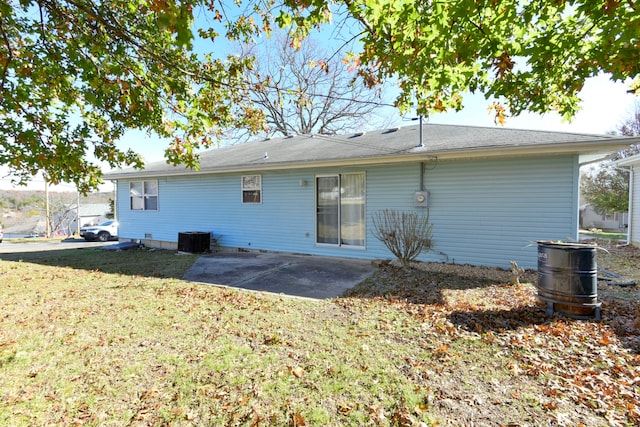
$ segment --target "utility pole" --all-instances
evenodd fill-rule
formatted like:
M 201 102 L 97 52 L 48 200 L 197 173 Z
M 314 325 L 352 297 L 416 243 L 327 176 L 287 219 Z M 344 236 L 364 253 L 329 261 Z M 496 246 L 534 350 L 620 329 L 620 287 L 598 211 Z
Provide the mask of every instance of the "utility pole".
M 78 186 L 77 188 L 77 203 L 76 222 L 76 237 L 80 237 L 80 230 L 81 226 L 80 221 L 80 194 Z
M 49 191 L 49 184 L 48 179 L 46 175 L 44 175 L 45 189 L 45 225 L 46 229 L 45 233 L 47 238 L 51 238 L 50 210 Z

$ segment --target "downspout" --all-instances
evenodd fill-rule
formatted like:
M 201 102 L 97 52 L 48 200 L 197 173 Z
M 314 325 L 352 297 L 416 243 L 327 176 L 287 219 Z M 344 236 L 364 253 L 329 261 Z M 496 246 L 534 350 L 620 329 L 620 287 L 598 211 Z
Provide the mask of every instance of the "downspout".
M 419 143 L 418 148 L 422 148 L 424 147 L 423 138 L 423 117 L 422 113 L 419 117 Z M 424 173 L 425 163 L 421 161 L 420 166 L 420 192 L 425 191 L 424 180 Z
M 572 186 L 572 191 L 576 192 L 572 199 L 572 203 L 574 211 L 573 218 L 573 222 L 570 233 L 568 237 L 572 239 L 576 242 L 580 242 L 580 205 L 581 183 L 581 179 L 582 173 L 581 168 L 582 164 L 580 162 L 579 156 L 573 157 L 578 161 L 574 164 L 574 168 L 572 172 L 574 183 Z
M 631 244 L 631 239 L 634 222 L 632 221 L 633 215 L 633 197 L 634 171 L 634 167 L 632 166 L 627 167 L 621 166 L 615 166 L 616 168 L 629 171 L 629 186 L 628 199 L 629 197 L 628 206 L 628 211 L 627 221 L 628 225 L 627 230 L 626 244 L 628 245 Z
M 629 167 L 629 177 L 629 195 L 628 214 L 627 221 L 628 225 L 627 230 L 627 244 L 631 244 L 631 238 L 635 223 L 632 221 L 633 209 L 634 180 L 634 167 L 633 166 Z
M 113 187 L 114 203 L 113 201 L 114 207 L 114 220 L 118 221 L 118 197 L 117 199 L 118 193 L 118 181 L 116 180 L 112 180 Z

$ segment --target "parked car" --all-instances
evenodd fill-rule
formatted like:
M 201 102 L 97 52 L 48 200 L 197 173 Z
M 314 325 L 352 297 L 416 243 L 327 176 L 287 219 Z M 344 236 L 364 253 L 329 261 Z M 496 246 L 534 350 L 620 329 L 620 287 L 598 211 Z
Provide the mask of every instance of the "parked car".
M 0 243 L 2 243 L 3 237 L 3 229 L 1 224 L 0 226 Z
M 92 241 L 96 240 L 100 241 L 105 242 L 112 239 L 117 239 L 118 235 L 118 222 L 114 220 L 110 220 L 95 226 L 88 226 L 80 228 L 80 236 L 84 238 L 87 241 Z

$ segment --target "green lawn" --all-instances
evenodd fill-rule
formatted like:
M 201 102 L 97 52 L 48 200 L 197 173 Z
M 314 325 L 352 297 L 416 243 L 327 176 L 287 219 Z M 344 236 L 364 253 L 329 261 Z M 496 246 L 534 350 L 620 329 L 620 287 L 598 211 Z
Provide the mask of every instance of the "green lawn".
M 536 306 L 532 285 L 513 286 L 470 278 L 466 286 L 447 287 L 428 283 L 428 276 L 382 276 L 370 280 L 423 280 L 425 288 L 437 290 L 438 299 L 410 300 L 398 297 L 343 298 L 330 301 L 317 301 L 233 290 L 185 282 L 179 279 L 197 256 L 145 250 L 116 252 L 86 249 L 2 257 L 0 271 L 0 425 L 19 426 L 46 425 L 176 425 L 292 425 L 394 425 L 525 424 L 609 425 L 609 421 L 629 425 L 640 420 L 637 331 L 631 323 L 636 305 L 607 303 L 604 322 L 566 320 L 560 317 L 546 318 Z M 615 313 L 615 319 L 608 320 L 606 313 Z
M 580 234 L 594 239 L 613 240 L 626 240 L 627 236 L 627 233 L 611 232 L 598 231 L 580 230 Z

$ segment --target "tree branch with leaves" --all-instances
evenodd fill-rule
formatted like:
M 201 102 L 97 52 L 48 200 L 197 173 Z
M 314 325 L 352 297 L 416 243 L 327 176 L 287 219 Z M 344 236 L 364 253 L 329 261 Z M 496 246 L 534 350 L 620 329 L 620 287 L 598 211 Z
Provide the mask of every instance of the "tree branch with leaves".
M 268 39 L 276 25 L 286 30 L 293 48 L 302 49 L 304 39 L 317 29 L 339 28 L 355 39 L 355 49 L 343 56 L 358 78 L 351 91 L 324 100 L 309 98 L 310 90 L 299 94 L 297 118 L 306 128 L 329 133 L 343 130 L 338 122 L 318 123 L 301 108 L 310 102 L 318 111 L 357 92 L 360 85 L 374 90 L 386 81 L 398 82 L 399 94 L 393 103 L 404 113 L 415 108 L 421 115 L 463 108 L 466 93 L 484 93 L 500 124 L 507 116 L 529 111 L 540 113 L 556 111 L 569 120 L 579 110 L 580 94 L 586 79 L 605 72 L 614 81 L 628 82 L 631 94 L 640 90 L 640 14 L 638 2 L 605 0 L 548 1 L 544 0 L 445 0 L 441 1 L 379 0 L 250 0 L 238 2 L 223 0 L 129 0 L 114 2 L 95 0 L 0 0 L 0 164 L 10 167 L 19 182 L 25 182 L 42 170 L 52 183 L 73 182 L 84 192 L 99 185 L 102 167 L 144 166 L 140 155 L 117 144 L 128 129 L 139 129 L 171 140 L 165 152 L 167 162 L 198 168 L 198 150 L 216 145 L 230 129 L 241 129 L 253 134 L 264 129 L 268 119 L 257 95 L 251 96 L 256 83 L 279 81 L 275 70 L 253 81 L 246 74 L 256 68 L 250 58 L 226 53 L 230 43 L 254 44 Z M 278 126 L 289 132 L 293 118 L 281 111 Z M 277 86 L 283 96 L 296 88 L 286 85 Z M 316 72 L 323 69 L 316 57 Z
M 579 94 L 586 79 L 607 72 L 615 82 L 633 80 L 628 91 L 637 92 L 640 87 L 640 15 L 637 1 L 568 1 L 564 2 L 507 0 L 479 2 L 470 0 L 446 1 L 344 0 L 350 14 L 362 26 L 361 50 L 356 56 L 359 64 L 359 73 L 366 84 L 375 85 L 392 77 L 399 79 L 401 92 L 395 102 L 402 110 L 409 110 L 417 104 L 419 114 L 462 109 L 464 94 L 479 92 L 496 99 L 503 108 L 495 109 L 497 121 L 503 121 L 508 114 L 516 115 L 526 111 L 541 113 L 556 111 L 569 120 L 579 109 Z M 321 0 L 303 1 L 304 7 L 295 7 L 302 2 L 289 0 L 284 3 L 291 7 L 290 16 L 282 21 L 293 24 L 302 38 L 314 27 L 330 19 L 327 10 L 335 3 Z
M 629 171 L 615 167 L 611 162 L 609 162 L 587 173 L 583 174 L 581 181 L 581 191 L 586 201 L 593 206 L 596 213 L 603 215 L 621 212 L 627 212 L 629 207 Z
M 25 182 L 39 171 L 45 172 L 52 183 L 75 182 L 83 192 L 96 187 L 100 181 L 101 171 L 97 161 L 113 167 L 129 165 L 143 167 L 142 157 L 132 151 L 118 149 L 117 142 L 128 129 L 140 129 L 173 139 L 165 154 L 169 162 L 197 166 L 196 147 L 209 146 L 215 137 L 222 134 L 220 127 L 238 126 L 257 128 L 262 117 L 243 102 L 246 92 L 241 70 L 248 65 L 233 55 L 224 59 L 200 58 L 194 53 L 192 28 L 194 20 L 191 2 L 106 2 L 86 0 L 58 1 L 0 1 L 0 65 L 1 69 L 0 106 L 0 164 L 9 166 L 18 182 Z

